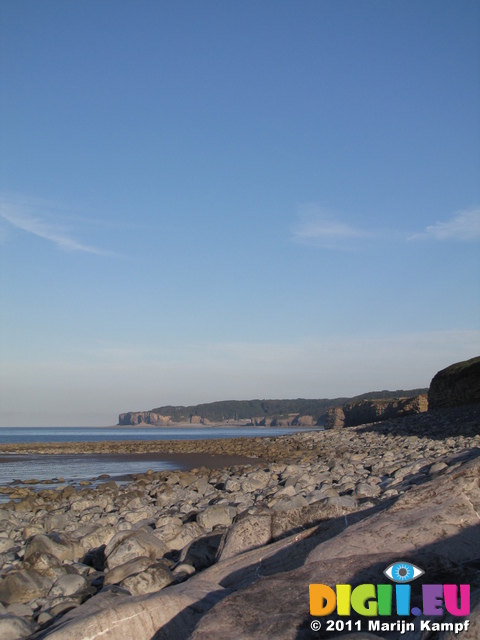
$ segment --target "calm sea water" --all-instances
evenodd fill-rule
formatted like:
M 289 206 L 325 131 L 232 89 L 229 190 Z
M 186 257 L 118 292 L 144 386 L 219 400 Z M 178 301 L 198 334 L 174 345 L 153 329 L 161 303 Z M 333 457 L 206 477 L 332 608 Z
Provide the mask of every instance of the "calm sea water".
M 309 430 L 301 429 L 248 427 L 142 428 L 108 428 L 86 427 L 77 428 L 69 427 L 54 427 L 22 428 L 0 428 L 0 487 L 8 484 L 15 480 L 64 478 L 66 482 L 75 484 L 84 479 L 92 480 L 102 474 L 107 474 L 117 481 L 125 481 L 130 474 L 145 472 L 149 469 L 157 471 L 179 467 L 178 461 L 172 461 L 171 457 L 159 453 L 130 455 L 47 455 L 35 455 L 1 454 L 1 443 L 57 442 L 77 442 L 135 440 L 176 440 L 270 436 Z M 5 501 L 7 497 L 0 494 L 0 502 Z M 46 487 L 50 485 L 38 485 Z
M 177 440 L 243 437 L 272 436 L 306 430 L 301 428 L 243 427 L 180 427 L 170 428 L 107 427 L 18 427 L 12 428 L 0 427 L 0 443 L 57 442 L 78 442 L 132 440 Z

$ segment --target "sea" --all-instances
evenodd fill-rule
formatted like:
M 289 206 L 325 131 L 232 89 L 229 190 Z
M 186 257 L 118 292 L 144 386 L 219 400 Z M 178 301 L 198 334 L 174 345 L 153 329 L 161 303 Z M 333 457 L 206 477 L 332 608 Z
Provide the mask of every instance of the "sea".
M 0 428 L 0 487 L 14 482 L 35 479 L 39 481 L 62 478 L 69 484 L 77 484 L 82 480 L 89 480 L 95 485 L 99 475 L 107 475 L 118 483 L 126 482 L 131 474 L 142 473 L 148 470 L 159 471 L 175 468 L 182 466 L 170 456 L 161 453 L 123 454 L 78 454 L 10 454 L 2 453 L 2 443 L 76 442 L 152 440 L 181 440 L 273 436 L 312 430 L 307 428 L 265 427 L 228 427 L 178 427 L 172 428 L 108 427 L 30 427 Z M 5 501 L 7 496 L 0 496 L 0 502 Z M 39 484 L 44 488 L 48 488 L 50 484 Z M 58 486 L 56 482 L 51 486 Z

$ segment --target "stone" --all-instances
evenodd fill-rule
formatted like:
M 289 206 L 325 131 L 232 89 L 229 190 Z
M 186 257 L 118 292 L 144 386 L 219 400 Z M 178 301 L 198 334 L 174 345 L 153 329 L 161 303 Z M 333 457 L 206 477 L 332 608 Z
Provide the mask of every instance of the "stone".
M 225 537 L 225 531 L 216 531 L 200 536 L 194 540 L 181 551 L 179 563 L 187 563 L 191 565 L 198 571 L 202 570 L 210 566 L 216 561 L 217 555 Z
M 75 574 L 66 574 L 57 579 L 48 593 L 48 597 L 71 596 L 79 592 L 87 586 L 87 581 L 83 576 Z
M 58 514 L 53 514 L 45 519 L 44 524 L 44 528 L 47 533 L 54 531 L 61 531 L 65 530 L 67 526 L 71 523 L 70 519 L 62 513 L 56 513 Z
M 172 574 L 176 577 L 180 576 L 181 577 L 187 577 L 194 574 L 195 573 L 195 569 L 192 565 L 184 563 L 180 563 L 172 570 Z
M 24 560 L 23 565 L 25 569 L 32 569 L 37 573 L 46 577 L 54 581 L 60 576 L 65 574 L 66 570 L 60 560 L 56 557 L 46 552 L 39 551 L 35 551 L 26 558 Z
M 23 617 L 31 618 L 33 615 L 33 609 L 28 604 L 22 603 L 13 603 L 7 606 L 6 613 L 7 613 Z
M 294 495 L 296 496 L 282 498 L 273 504 L 272 509 L 277 512 L 282 511 L 286 511 L 303 507 L 308 506 L 308 502 L 303 496 L 299 495 Z
M 182 527 L 183 523 L 181 519 L 177 517 L 173 516 L 163 516 L 157 520 L 153 534 L 157 537 L 165 542 L 175 537 L 180 531 Z
M 108 568 L 112 569 L 140 556 L 146 556 L 153 560 L 163 557 L 168 552 L 171 547 L 167 547 L 164 543 L 152 534 L 142 530 L 138 530 L 122 535 L 126 532 L 114 536 L 105 549 L 105 553 Z M 115 542 L 114 542 L 118 535 L 122 536 Z
M 430 475 L 431 474 L 435 474 L 439 472 L 448 467 L 448 466 L 445 462 L 441 461 L 433 464 L 432 465 L 429 470 Z
M 197 515 L 196 519 L 199 525 L 204 529 L 208 531 L 213 529 L 216 525 L 223 525 L 227 526 L 231 524 L 236 514 L 236 509 L 230 506 L 215 505 L 208 507 Z
M 146 506 L 146 507 L 139 509 L 131 511 L 126 511 L 122 513 L 123 518 L 128 522 L 135 524 L 142 521 L 154 521 L 156 513 L 155 507 Z
M 169 550 L 182 550 L 186 546 L 193 540 L 197 538 L 204 533 L 202 529 L 196 522 L 190 522 L 183 525 L 179 533 L 173 538 L 165 543 Z
M 90 532 L 80 538 L 80 543 L 84 551 L 87 552 L 92 549 L 100 547 L 103 545 L 107 545 L 116 533 L 115 527 L 110 525 L 102 526 L 96 527 Z
M 26 638 L 34 632 L 35 628 L 33 624 L 21 617 L 11 614 L 0 615 L 0 637 L 3 640 L 18 640 L 22 638 Z
M 70 597 L 57 597 L 51 604 L 49 611 L 50 614 L 55 617 L 58 616 L 78 607 L 80 603 L 80 600 Z
M 71 503 L 70 507 L 71 511 L 76 512 L 83 512 L 91 507 L 91 501 L 88 499 L 81 497 L 79 497 L 74 500 Z
M 381 492 L 381 488 L 377 485 L 361 482 L 356 485 L 354 493 L 355 497 L 359 498 L 366 497 L 378 497 Z
M 166 564 L 162 563 L 157 563 L 152 565 L 142 572 L 129 576 L 122 581 L 121 586 L 129 591 L 132 595 L 136 596 L 153 593 L 162 589 L 172 583 L 174 578 L 170 570 Z
M 245 552 L 268 544 L 272 539 L 272 519 L 270 515 L 247 515 L 238 519 L 227 532 L 226 539 L 220 557 L 221 560 L 231 558 Z
M 242 481 L 240 485 L 240 488 L 243 493 L 252 493 L 257 492 L 265 488 L 268 484 L 268 478 L 262 478 L 248 477 Z
M 20 603 L 26 603 L 35 598 L 45 596 L 52 585 L 52 580 L 29 569 L 23 569 L 8 573 L 4 579 L 0 584 L 0 601 L 5 604 Z
M 0 537 L 0 554 L 2 553 L 6 553 L 13 549 L 17 546 L 15 541 L 9 538 L 4 537 Z
M 119 584 L 126 578 L 132 575 L 143 572 L 145 570 L 152 564 L 152 560 L 148 557 L 142 556 L 133 559 L 108 571 L 105 575 L 104 582 L 104 586 Z
M 83 556 L 83 547 L 75 540 L 64 533 L 50 533 L 46 535 L 42 534 L 35 535 L 31 540 L 27 542 L 25 552 L 25 559 L 37 551 L 48 553 L 63 561 L 70 560 L 76 560 Z

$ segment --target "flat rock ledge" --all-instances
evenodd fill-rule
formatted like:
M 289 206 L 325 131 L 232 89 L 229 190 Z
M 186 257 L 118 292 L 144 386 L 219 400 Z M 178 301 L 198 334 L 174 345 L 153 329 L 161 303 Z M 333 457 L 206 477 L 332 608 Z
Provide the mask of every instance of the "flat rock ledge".
M 184 640 L 250 640 L 272 638 L 282 640 L 333 637 L 342 633 L 310 630 L 308 584 L 384 582 L 383 570 L 394 561 L 405 560 L 420 566 L 426 573 L 417 582 L 471 584 L 472 592 L 471 625 L 461 640 L 480 638 L 480 406 L 474 406 L 443 410 L 335 431 L 315 431 L 276 437 L 162 444 L 167 450 L 246 455 L 258 457 L 251 464 L 225 468 L 143 473 L 122 487 L 107 478 L 97 488 L 68 486 L 36 490 L 26 485 L 3 488 L 13 499 L 0 507 L 0 637 L 4 640 L 21 638 L 59 640 Z M 347 637 L 398 639 L 398 631 L 353 634 Z M 401 638 L 425 640 L 416 618 L 417 629 Z M 453 640 L 446 630 L 435 638 Z M 124 443 L 148 447 L 153 443 Z

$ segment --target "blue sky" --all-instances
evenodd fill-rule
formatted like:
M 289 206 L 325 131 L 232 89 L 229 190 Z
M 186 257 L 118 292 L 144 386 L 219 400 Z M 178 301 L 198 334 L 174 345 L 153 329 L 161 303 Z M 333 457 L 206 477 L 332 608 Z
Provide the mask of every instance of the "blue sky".
M 134 0 L 0 0 L 0 261 L 1 426 L 115 424 L 119 412 L 226 399 L 349 396 L 371 390 L 425 387 L 439 369 L 480 352 L 480 3 L 468 0 L 310 0 L 174 1 Z

